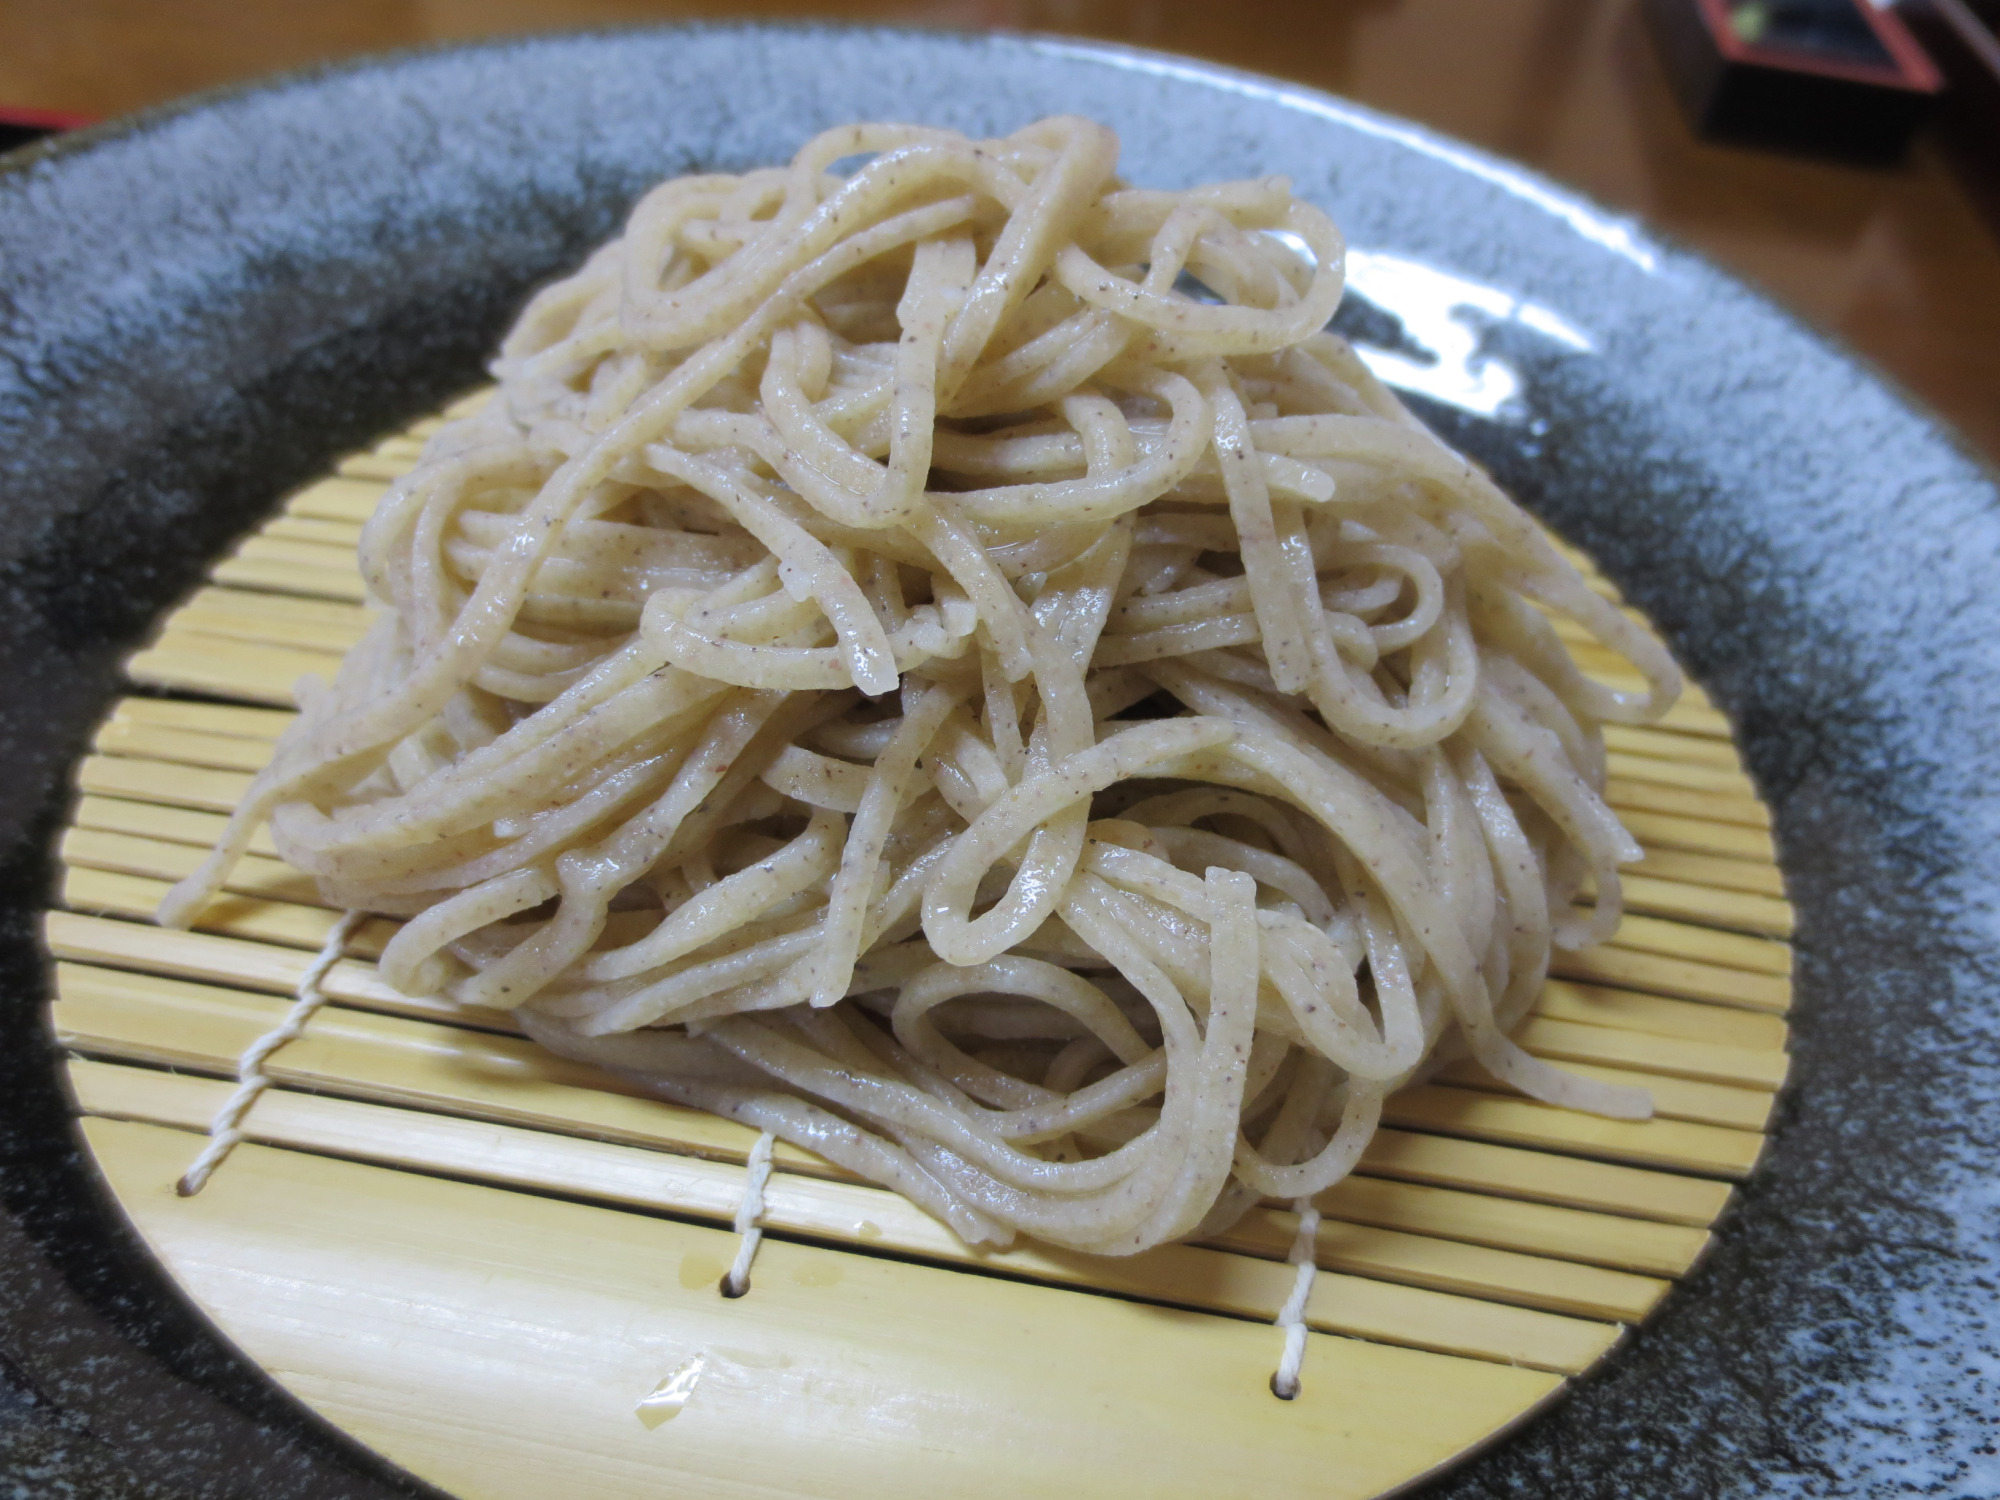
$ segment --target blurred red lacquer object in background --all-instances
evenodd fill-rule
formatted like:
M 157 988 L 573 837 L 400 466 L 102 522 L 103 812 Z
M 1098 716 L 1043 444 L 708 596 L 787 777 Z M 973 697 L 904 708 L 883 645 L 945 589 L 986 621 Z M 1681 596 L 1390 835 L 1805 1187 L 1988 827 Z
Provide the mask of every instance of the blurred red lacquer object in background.
M 10 150 L 46 136 L 96 123 L 92 117 L 65 111 L 16 107 L 0 104 L 0 151 Z

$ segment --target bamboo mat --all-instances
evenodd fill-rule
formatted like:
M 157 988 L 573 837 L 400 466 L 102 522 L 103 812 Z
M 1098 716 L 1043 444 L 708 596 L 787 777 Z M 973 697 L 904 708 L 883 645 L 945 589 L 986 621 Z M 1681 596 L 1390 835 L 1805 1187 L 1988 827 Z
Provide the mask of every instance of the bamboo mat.
M 1754 1168 L 1785 1067 L 1792 920 L 1762 807 L 1718 713 L 1696 689 L 1658 727 L 1610 729 L 1610 800 L 1648 852 L 1626 886 L 1630 911 L 1611 944 L 1563 958 L 1517 1039 L 1579 1073 L 1651 1088 L 1659 1114 L 1645 1123 L 1603 1120 L 1521 1098 L 1467 1064 L 1394 1096 L 1357 1174 L 1323 1194 L 1302 1395 L 1272 1397 L 1295 1216 L 1264 1207 L 1218 1240 L 1107 1260 L 1036 1247 L 980 1255 L 901 1199 L 789 1146 L 778 1147 L 750 1293 L 721 1297 L 752 1131 L 653 1100 L 528 1044 L 505 1014 L 401 997 L 374 974 L 390 922 L 364 924 L 322 984 L 331 1002 L 265 1066 L 275 1083 L 246 1117 L 247 1138 L 197 1197 L 174 1194 L 247 1044 L 276 1024 L 339 917 L 262 837 L 192 933 L 149 925 L 166 885 L 194 867 L 288 720 L 297 677 L 329 674 L 366 621 L 353 547 L 383 487 L 412 463 L 431 418 L 290 497 L 128 665 L 136 691 L 118 702 L 79 769 L 60 903 L 44 927 L 57 972 L 54 1017 L 83 1130 L 109 1187 L 181 1286 L 249 1356 L 324 1416 L 433 1483 L 464 1497 L 1080 1496 L 1383 1495 L 1425 1476 L 1529 1415 L 1610 1350 L 1700 1258 L 1735 1182 Z M 1572 637 L 1584 667 L 1610 680 L 1623 666 Z

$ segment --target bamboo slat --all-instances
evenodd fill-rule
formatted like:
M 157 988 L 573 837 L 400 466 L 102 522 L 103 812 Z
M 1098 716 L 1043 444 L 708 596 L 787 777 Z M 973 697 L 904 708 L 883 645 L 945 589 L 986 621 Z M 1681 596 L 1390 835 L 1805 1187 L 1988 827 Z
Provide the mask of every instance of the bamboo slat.
M 1769 829 L 1771 816 L 1762 803 L 1749 796 L 1685 788 L 1615 774 L 1607 779 L 1604 796 L 1608 804 L 1622 813 L 1629 811 L 1659 813 L 1698 820 L 1727 823 L 1755 829 Z
M 297 716 L 289 710 L 257 708 L 192 700 L 132 696 L 119 699 L 108 722 L 150 724 L 273 741 Z
M 1677 958 L 1687 958 L 1753 974 L 1780 976 L 1790 975 L 1792 960 L 1789 944 L 1759 937 L 1719 931 L 1689 923 L 1632 915 L 1622 921 L 1609 946 Z
M 208 588 L 199 593 L 173 615 L 171 630 L 317 651 L 344 650 L 360 639 L 369 620 L 365 607 L 327 599 L 286 597 L 287 610 L 260 607 L 279 596 L 238 588 Z M 248 606 L 243 601 L 257 601 L 259 607 Z
M 1721 1044 L 1767 1052 L 1782 1052 L 1788 1043 L 1788 1026 L 1780 1016 L 1553 979 L 1547 982 L 1532 1013 L 1537 1016 Z
M 339 915 L 327 908 L 227 894 L 211 902 L 196 919 L 197 930 L 313 951 L 324 943 Z M 73 910 L 143 919 L 167 893 L 168 882 L 73 864 L 65 873 L 64 898 Z M 1673 1077 L 1642 1081 L 1653 1092 L 1661 1117 L 1760 1128 L 1769 1103 L 1757 1107 L 1720 1105 L 1713 1089 Z M 1589 1040 L 1601 1027 L 1565 1032 L 1560 1025 L 1529 1024 L 1517 1038 L 1532 1052 L 1543 1053 L 1544 1037 L 1562 1038 L 1562 1051 L 1550 1053 L 1579 1063 L 1573 1071 L 1591 1072 L 1581 1064 L 1591 1056 L 1618 1051 L 1612 1043 Z M 349 950 L 369 957 L 380 953 L 393 925 L 378 918 L 363 925 L 350 940 Z M 125 839 L 120 846 L 142 842 Z
M 1676 703 L 1658 722 L 1657 727 L 1671 731 L 1726 740 L 1733 732 L 1725 715 L 1704 701 L 1689 700 Z
M 1628 753 L 1613 749 L 1606 754 L 1607 776 L 1633 781 L 1648 782 L 1747 800 L 1756 799 L 1755 785 L 1742 770 L 1651 754 Z
M 1552 959 L 1551 972 L 1559 977 L 1685 998 L 1740 1006 L 1782 1015 L 1790 1007 L 1791 991 L 1788 977 L 1733 969 L 1723 965 L 1606 945 L 1574 953 L 1558 952 Z
M 302 1039 L 276 1054 L 265 1067 L 271 1078 L 296 1087 L 557 1132 L 576 1132 L 679 1152 L 741 1156 L 751 1137 L 739 1127 L 718 1134 L 712 1117 L 666 1105 L 604 1080 L 591 1068 L 552 1057 L 522 1038 L 487 1034 L 461 1035 L 433 1023 L 338 1009 L 324 1014 Z M 1634 1321 L 1648 1310 L 1664 1286 L 1604 1273 L 1566 1269 L 1552 1257 L 1573 1257 L 1577 1225 L 1545 1210 L 1493 1199 L 1484 1221 L 1467 1220 L 1466 1243 L 1419 1243 L 1415 1235 L 1391 1232 L 1405 1223 L 1395 1205 L 1416 1190 L 1385 1183 L 1385 1211 L 1328 1246 L 1329 1267 L 1459 1291 L 1475 1287 L 1504 1301 Z M 62 1042 L 94 1054 L 171 1067 L 226 1073 L 247 1043 L 276 1023 L 283 1001 L 185 985 L 164 991 L 126 977 L 67 966 L 59 972 L 55 1025 Z M 1290 1232 L 1258 1232 L 1254 1225 L 1234 1230 L 1231 1246 L 1280 1260 L 1290 1245 Z M 1488 1249 L 1475 1224 L 1496 1221 L 1507 1246 L 1532 1249 L 1531 1255 Z M 833 1170 L 799 1152 L 786 1152 L 786 1162 L 823 1174 Z M 1632 1235 L 1657 1242 L 1658 1228 L 1641 1225 Z M 1599 1247 L 1617 1226 L 1597 1225 Z
M 49 947 L 64 963 L 57 969 L 58 997 L 127 1008 L 166 1034 L 165 1046 L 178 1045 L 177 1009 L 240 1005 L 244 991 L 283 995 L 295 987 L 309 960 L 302 953 L 193 933 L 163 932 L 127 923 L 53 912 L 45 925 Z M 1384 1132 L 1364 1156 L 1362 1169 L 1429 1183 L 1680 1223 L 1707 1224 L 1721 1208 L 1711 1184 L 1650 1172 L 1534 1155 L 1457 1140 L 1409 1138 L 1391 1149 L 1396 1132 Z M 376 980 L 371 967 L 348 960 L 332 969 L 322 987 L 344 1005 L 487 1030 L 510 1031 L 506 1015 L 409 1000 Z M 147 1039 L 101 1021 L 103 1040 L 92 1043 L 89 1023 L 71 1010 L 63 1024 L 78 1027 L 73 1043 L 174 1065 L 214 1059 L 214 1052 L 171 1057 L 165 1050 L 143 1051 Z M 731 1126 L 726 1137 L 745 1150 L 750 1135 Z
M 1648 849 L 1667 849 L 1736 859 L 1775 871 L 1775 846 L 1768 829 L 1638 808 L 1627 805 L 1619 810 L 1621 820 L 1637 840 Z
M 284 502 L 283 511 L 287 514 L 343 521 L 358 525 L 365 523 L 373 513 L 386 487 L 383 483 L 343 477 L 333 477 L 316 482 L 299 491 Z
M 1603 727 L 1603 736 L 1608 749 L 1675 760 L 1722 767 L 1741 772 L 1743 765 L 1732 741 L 1677 733 L 1654 726 L 1636 726 L 1608 724 Z
M 384 1103 L 409 1105 L 507 1124 L 577 1133 L 692 1154 L 743 1159 L 756 1133 L 727 1120 L 646 1098 L 582 1065 L 549 1057 L 520 1036 L 478 1032 L 397 1015 L 336 1010 L 325 1013 L 298 1043 L 275 1053 L 264 1070 L 278 1082 Z M 285 1004 L 251 994 L 64 965 L 58 969 L 54 1022 L 61 1041 L 89 1054 L 165 1066 L 227 1073 L 248 1043 L 275 1024 Z M 782 1148 L 784 1159 L 822 1171 L 834 1170 L 793 1148 Z
M 409 459 L 399 455 L 366 453 L 350 456 L 337 464 L 336 473 L 343 478 L 389 482 L 401 477 L 411 466 Z
M 149 925 L 160 895 L 197 865 L 289 723 L 299 677 L 328 675 L 370 622 L 353 550 L 386 485 L 414 462 L 432 418 L 294 494 L 226 559 L 127 668 L 152 693 L 120 700 L 76 772 L 81 795 L 63 842 L 63 907 L 45 919 L 71 1087 L 106 1176 L 175 1275 L 245 1348 L 337 1423 L 434 1482 L 468 1495 L 1067 1493 L 1375 1495 L 1435 1468 L 1530 1411 L 1605 1354 L 1703 1254 L 1731 1186 L 1755 1165 L 1786 1056 L 1792 917 L 1764 809 L 1715 705 L 1696 688 L 1657 725 L 1606 727 L 1610 800 L 1647 854 L 1623 879 L 1628 914 L 1609 945 L 1564 955 L 1516 1040 L 1571 1072 L 1650 1089 L 1654 1119 L 1609 1121 L 1522 1098 L 1466 1062 L 1393 1096 L 1356 1172 L 1321 1196 L 1304 1397 L 1286 1405 L 1268 1394 L 1297 1221 L 1286 1205 L 1259 1207 L 1219 1238 L 1110 1261 L 1028 1245 L 978 1253 L 905 1201 L 792 1146 L 777 1147 L 749 1296 L 717 1296 L 754 1133 L 541 1052 L 504 1015 L 394 993 L 369 963 L 395 926 L 372 920 L 323 980 L 329 1003 L 264 1065 L 274 1084 L 245 1119 L 246 1141 L 195 1199 L 171 1195 L 249 1042 L 275 1024 L 338 917 L 260 829 L 222 896 L 188 933 Z M 706 1370 L 671 1428 L 643 1400 L 697 1353 Z M 1629 687 L 1631 667 L 1557 620 L 1587 673 Z
M 1556 1375 L 1315 1333 L 1299 1401 L 1275 1402 L 1266 1389 L 1275 1334 L 1265 1325 L 775 1240 L 761 1252 L 751 1295 L 730 1301 L 714 1294 L 734 1237 L 697 1225 L 249 1144 L 198 1198 L 178 1199 L 167 1188 L 187 1152 L 187 1132 L 96 1118 L 86 1128 L 94 1152 L 139 1229 L 237 1343 L 333 1420 L 433 1482 L 464 1495 L 516 1497 L 747 1493 L 868 1498 L 939 1488 L 967 1498 L 1052 1493 L 1161 1497 L 1292 1492 L 1365 1498 L 1411 1481 L 1518 1418 L 1561 1387 Z M 699 1355 L 699 1379 L 670 1424 L 650 1425 L 639 1403 Z
M 271 759 L 271 741 L 112 718 L 103 725 L 93 739 L 93 748 L 103 754 L 142 757 L 210 768 L 256 772 Z
M 206 855 L 198 844 L 178 843 L 77 826 L 65 835 L 59 851 L 66 864 L 76 867 L 146 876 L 161 875 L 172 881 L 191 873 Z M 279 859 L 254 854 L 243 857 L 232 870 L 224 888 L 238 894 L 283 902 L 319 904 L 321 899 L 312 879 Z
M 697 1157 L 665 1158 L 655 1151 L 279 1089 L 261 1099 L 246 1124 L 250 1138 L 259 1142 L 493 1184 L 727 1223 L 743 1193 L 743 1170 L 732 1164 Z M 1273 1318 L 1290 1289 L 1291 1272 L 1268 1261 L 1188 1247 L 1170 1247 L 1109 1265 L 1094 1258 L 1031 1249 L 978 1253 L 894 1193 L 870 1186 L 782 1174 L 767 1189 L 763 1225 L 772 1233 L 846 1244 L 863 1223 L 875 1249 L 1032 1281 L 1098 1288 L 1113 1279 L 1126 1296 L 1261 1319 Z M 1619 1326 L 1331 1272 L 1308 1304 L 1307 1321 L 1319 1330 L 1561 1373 L 1579 1373 L 1616 1342 Z M 202 1130 L 230 1090 L 224 1082 L 85 1060 L 72 1067 L 71 1080 L 80 1106 L 90 1114 Z
M 1604 759 L 1606 774 L 1640 782 L 1659 782 L 1664 786 L 1683 786 L 1692 792 L 1715 792 L 1719 795 L 1756 801 L 1756 785 L 1742 769 L 1735 766 L 1720 766 L 1649 751 L 1641 754 L 1627 750 L 1608 750 Z
M 1787 1072 L 1788 1054 L 1762 1047 L 1747 1047 L 1576 1022 L 1536 1013 L 1515 1032 L 1516 1041 L 1536 1055 L 1574 1062 L 1618 1066 L 1676 1077 L 1774 1091 L 1782 1086 Z
M 350 553 L 358 547 L 362 529 L 360 525 L 342 520 L 304 516 L 288 513 L 268 520 L 260 531 L 260 536 L 310 543 L 337 548 Z
M 1737 857 L 1725 857 L 1694 851 L 1677 850 L 1654 843 L 1646 847 L 1643 861 L 1626 873 L 1650 876 L 1691 885 L 1752 893 L 1783 900 L 1785 889 L 1782 876 L 1775 866 Z
M 306 951 L 200 933 L 168 930 L 61 910 L 45 916 L 43 942 L 55 958 L 147 974 L 199 981 L 217 981 L 256 992 L 292 995 L 302 982 L 313 957 Z M 393 1013 L 437 1014 L 442 1008 L 438 1002 L 410 1000 L 380 981 L 372 964 L 349 959 L 336 963 L 321 982 L 322 991 L 336 999 Z M 454 1006 L 454 1021 L 477 1026 L 480 1013 Z M 511 1020 L 494 1012 L 489 1024 L 512 1030 Z
M 244 540 L 232 555 L 237 559 L 253 559 L 320 570 L 346 577 L 359 578 L 359 568 L 352 543 L 343 542 L 330 545 L 323 542 L 304 541 L 273 534 L 268 527 Z
M 1626 877 L 1626 901 L 1634 912 L 1690 917 L 1712 926 L 1774 936 L 1789 936 L 1792 924 L 1791 907 L 1780 898 L 1634 873 Z M 114 719 L 98 734 L 97 748 L 129 757 L 143 756 L 161 761 L 207 768 L 226 766 L 254 773 L 268 758 L 268 747 L 257 741 L 183 728 Z M 1783 947 L 1773 944 L 1745 945 L 1724 934 L 1672 923 L 1657 923 L 1629 919 L 1615 941 L 1677 956 L 1721 957 L 1738 967 L 1784 972 L 1788 964 Z M 248 785 L 247 776 L 240 784 L 209 780 L 200 783 L 201 806 L 234 805 Z M 187 796 L 174 774 L 161 773 L 158 797 Z M 132 786 L 132 771 L 123 785 Z
M 360 603 L 367 595 L 358 573 L 317 564 L 306 558 L 259 552 L 227 559 L 217 564 L 210 575 L 219 583 L 244 588 L 254 588 L 311 598 Z M 331 549 L 311 548 L 315 552 Z
M 1551 1154 L 1543 1151 L 1389 1128 L 1378 1131 L 1363 1154 L 1359 1171 L 1416 1182 L 1466 1186 L 1497 1195 L 1636 1216 L 1696 1227 L 1711 1225 L 1726 1206 L 1731 1189 L 1722 1181 Z
M 187 844 L 206 850 L 219 838 L 227 822 L 227 815 L 106 796 L 86 795 L 79 798 L 72 815 L 72 826 Z M 253 854 L 275 856 L 276 850 L 267 829 L 260 828 L 252 836 L 249 848 Z
M 331 655 L 281 647 L 261 646 L 220 636 L 204 636 L 181 630 L 172 638 L 135 654 L 127 663 L 126 672 L 136 684 L 186 692 L 206 693 L 260 705 L 289 706 L 294 702 L 294 685 L 308 673 L 324 676 L 334 661 Z
M 1668 1290 L 1668 1281 L 1538 1256 L 1529 1256 L 1432 1237 L 1384 1230 L 1328 1218 L 1321 1222 L 1315 1256 L 1322 1267 L 1576 1315 L 1637 1322 L 1649 1314 Z M 1297 1216 L 1287 1210 L 1255 1209 L 1210 1243 L 1279 1260 L 1289 1248 L 1297 1231 Z
M 1328 1216 L 1340 1220 L 1574 1260 L 1659 1277 L 1683 1274 L 1700 1256 L 1709 1240 L 1706 1231 L 1554 1206 L 1528 1204 L 1477 1193 L 1430 1188 L 1364 1175 L 1350 1176 L 1318 1197 L 1315 1204 Z
M 123 836 L 128 831 L 102 832 L 81 825 L 65 837 L 65 857 L 72 866 L 140 877 L 114 883 L 79 879 L 78 889 L 89 892 L 96 909 L 144 919 L 170 882 L 187 874 L 199 863 L 206 840 Z M 208 916 L 212 931 L 250 936 L 261 930 L 303 946 L 326 926 L 326 919 L 272 909 L 270 903 L 303 903 L 324 909 L 321 899 L 307 878 L 277 860 L 252 857 L 240 862 L 228 888 L 252 899 L 215 906 Z M 1731 1013 L 1711 1007 L 1681 1008 L 1683 1034 L 1699 1042 L 1699 1028 L 1705 1025 L 1724 1047 L 1735 1043 L 1720 1033 L 1734 1023 Z M 116 803 L 143 836 L 151 814 L 164 811 L 136 803 Z M 221 826 L 217 815 L 171 811 L 168 815 L 201 819 L 186 832 L 212 832 Z M 356 945 L 363 952 L 386 940 L 387 923 L 362 934 Z M 1621 1012 L 1606 1008 L 1595 1017 L 1597 1025 L 1621 1025 Z M 92 809 L 79 809 L 98 817 L 106 799 L 94 799 Z
M 1503 1097 L 1469 1089 L 1428 1085 L 1405 1089 L 1388 1099 L 1382 1119 L 1402 1128 L 1464 1135 L 1468 1138 L 1533 1147 L 1693 1173 L 1736 1178 L 1748 1175 L 1762 1150 L 1763 1137 L 1756 1131 L 1657 1118 L 1641 1122 L 1607 1119 L 1529 1100 Z
M 1771 1091 L 1702 1081 L 1563 1057 L 1564 1072 L 1646 1091 L 1651 1096 L 1654 1113 L 1648 1124 L 1675 1120 L 1759 1132 L 1767 1123 L 1773 1101 Z M 1432 1075 L 1437 1081 L 1464 1087 L 1513 1094 L 1512 1086 L 1496 1080 L 1475 1062 L 1461 1060 Z
M 233 810 L 250 783 L 247 774 L 171 766 L 153 761 L 94 755 L 80 761 L 75 781 L 82 792 L 226 814 Z M 136 671 L 139 658 L 134 658 L 133 667 Z
M 1661 877 L 1636 872 L 1623 875 L 1621 882 L 1626 909 L 1634 912 L 1690 920 L 1721 928 L 1774 937 L 1790 938 L 1795 921 L 1789 903 L 1780 898 Z
M 213 900 L 193 919 L 196 930 L 315 951 L 324 945 L 341 915 L 326 908 L 225 893 Z M 73 864 L 64 871 L 63 900 L 74 911 L 146 920 L 164 898 L 172 883 Z M 370 957 L 378 956 L 394 925 L 380 919 L 370 919 L 348 944 L 349 950 Z

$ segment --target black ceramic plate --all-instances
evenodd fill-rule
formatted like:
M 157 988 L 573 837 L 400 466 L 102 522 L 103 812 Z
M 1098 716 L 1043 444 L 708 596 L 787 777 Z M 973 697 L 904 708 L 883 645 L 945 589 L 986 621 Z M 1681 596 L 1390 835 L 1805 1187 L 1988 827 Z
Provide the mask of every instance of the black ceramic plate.
M 1551 1414 L 1434 1487 L 1439 1496 L 2000 1495 L 2000 1336 L 1995 1327 L 2000 1268 L 2000 909 L 2000 495 L 1964 451 L 1853 361 L 1705 264 L 1512 167 L 1325 97 L 1173 59 L 1051 42 L 888 32 L 752 28 L 593 35 L 417 55 L 211 98 L 7 159 L 0 173 L 0 852 L 5 861 L 0 1120 L 0 1475 L 21 1495 L 372 1497 L 423 1492 L 301 1410 L 218 1339 L 151 1264 L 97 1188 L 64 1117 L 43 1015 L 46 965 L 34 937 L 72 764 L 115 688 L 117 662 L 217 551 L 295 483 L 465 386 L 526 292 L 614 229 L 637 191 L 666 174 L 782 161 L 816 128 L 851 118 L 906 118 L 993 134 L 1050 111 L 1085 110 L 1120 130 L 1128 176 L 1155 185 L 1282 171 L 1375 253 L 1373 291 L 1402 318 L 1356 303 L 1351 326 L 1453 402 L 1427 410 L 1532 506 L 1593 551 L 1736 719 L 1749 762 L 1772 806 L 1799 919 L 1797 1063 L 1770 1154 L 1707 1261 L 1648 1326 Z

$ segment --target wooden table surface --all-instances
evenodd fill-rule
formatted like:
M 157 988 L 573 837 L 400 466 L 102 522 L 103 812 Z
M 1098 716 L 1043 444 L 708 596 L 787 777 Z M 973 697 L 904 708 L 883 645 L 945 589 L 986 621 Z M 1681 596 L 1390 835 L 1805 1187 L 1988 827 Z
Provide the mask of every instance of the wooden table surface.
M 1078 34 L 1193 55 L 1300 81 L 1428 124 L 1529 164 L 1709 255 L 1853 346 L 1955 424 L 1989 459 L 2000 462 L 2000 243 L 1927 140 L 1896 170 L 1864 169 L 1697 141 L 1678 112 L 1633 0 L 914 0 L 754 0 L 736 5 L 658 0 L 0 0 L 0 103 L 114 116 L 205 87 L 323 60 L 414 44 L 547 29 L 711 17 L 813 15 L 892 23 L 1007 28 Z

